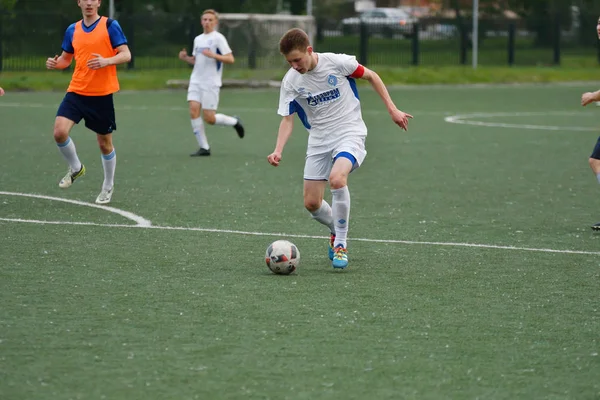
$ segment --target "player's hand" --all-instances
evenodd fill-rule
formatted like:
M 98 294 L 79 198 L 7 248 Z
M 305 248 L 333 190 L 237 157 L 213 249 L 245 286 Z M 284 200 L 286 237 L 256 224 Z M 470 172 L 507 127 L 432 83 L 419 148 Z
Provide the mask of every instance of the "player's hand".
M 52 58 L 48 58 L 46 62 L 46 68 L 52 70 L 52 69 L 56 69 L 58 57 L 60 56 L 56 55 Z
M 395 124 L 397 124 L 401 128 L 406 131 L 408 130 L 408 120 L 413 118 L 413 116 L 407 113 L 405 113 L 397 109 L 396 109 L 390 113 L 391 117 Z
M 188 56 L 187 51 L 185 48 L 183 49 L 179 52 L 179 59 L 183 60 L 185 61 Z
M 207 57 L 211 58 L 215 58 L 215 53 L 214 53 L 208 49 L 204 49 L 203 51 L 202 49 L 202 54 Z
M 89 69 L 96 70 L 105 67 L 109 65 L 109 61 L 101 55 L 97 53 L 92 53 L 92 56 L 96 57 L 87 61 L 87 65 Z
M 276 152 L 271 153 L 267 158 L 268 162 L 275 167 L 278 166 L 282 158 L 282 156 L 280 152 L 274 151 Z
M 0 87 L 0 96 L 3 96 L 5 92 L 4 91 L 2 87 Z
M 581 100 L 581 105 L 584 106 L 585 106 L 597 100 L 596 99 L 595 93 L 591 92 L 587 92 L 583 94 Z

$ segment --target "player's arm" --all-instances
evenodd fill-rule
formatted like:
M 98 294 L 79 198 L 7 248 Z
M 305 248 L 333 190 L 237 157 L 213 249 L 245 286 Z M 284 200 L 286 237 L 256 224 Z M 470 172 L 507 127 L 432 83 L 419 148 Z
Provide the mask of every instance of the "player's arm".
M 5 93 L 3 88 L 1 86 L 0 89 L 0 96 L 3 96 L 4 94 Z
M 87 61 L 88 68 L 96 70 L 111 65 L 117 65 L 129 62 L 131 59 L 131 53 L 129 49 L 127 44 L 123 44 L 115 48 L 117 54 L 111 57 L 105 58 L 100 54 L 96 53 L 92 53 L 93 58 Z
M 587 92 L 582 95 L 581 102 L 581 106 L 585 106 L 593 102 L 595 102 L 600 101 L 600 90 L 593 92 Z
M 382 99 L 393 121 L 403 129 L 407 131 L 408 125 L 408 119 L 414 117 L 411 115 L 398 110 L 391 97 L 385 85 L 377 73 L 361 65 L 359 65 L 356 71 L 350 76 L 367 80 Z
M 196 60 L 196 57 L 194 56 L 189 56 L 186 49 L 184 47 L 179 53 L 179 59 L 191 65 L 194 65 Z
M 233 64 L 235 60 L 232 52 L 224 55 L 214 53 L 207 49 L 205 49 L 201 52 L 206 56 L 212 58 L 225 64 Z
M 275 149 L 268 157 L 268 162 L 274 166 L 278 166 L 280 161 L 282 157 L 282 153 L 285 146 L 292 133 L 293 129 L 294 114 L 283 117 L 280 123 Z
M 61 70 L 69 67 L 72 62 L 73 58 L 73 54 L 63 51 L 60 56 L 56 55 L 47 59 L 46 64 L 46 68 L 51 70 L 55 69 L 59 69 Z

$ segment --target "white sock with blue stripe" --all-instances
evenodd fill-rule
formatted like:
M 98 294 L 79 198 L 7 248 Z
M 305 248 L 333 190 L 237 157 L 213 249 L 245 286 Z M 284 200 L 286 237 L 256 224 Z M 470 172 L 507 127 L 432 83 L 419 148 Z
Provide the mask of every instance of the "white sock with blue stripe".
M 109 190 L 113 188 L 114 184 L 114 179 L 116 164 L 116 152 L 114 148 L 112 152 L 106 155 L 102 154 L 102 163 L 104 171 L 104 181 L 102 187 L 103 190 Z
M 205 129 L 203 121 L 201 117 L 199 118 L 191 120 L 192 129 L 200 148 L 206 149 L 206 150 L 210 149 L 207 138 L 205 133 Z
M 331 192 L 333 196 L 332 201 L 332 213 L 334 222 L 336 237 L 334 246 L 342 245 L 345 249 L 346 247 L 348 228 L 348 223 L 350 211 L 350 195 L 348 187 L 346 186 L 338 189 L 332 189 Z
M 75 145 L 73 141 L 69 136 L 65 142 L 61 143 L 57 143 L 59 150 L 65 159 L 68 163 L 70 167 L 73 172 L 77 172 L 81 170 L 82 165 L 79 159 L 77 154 Z

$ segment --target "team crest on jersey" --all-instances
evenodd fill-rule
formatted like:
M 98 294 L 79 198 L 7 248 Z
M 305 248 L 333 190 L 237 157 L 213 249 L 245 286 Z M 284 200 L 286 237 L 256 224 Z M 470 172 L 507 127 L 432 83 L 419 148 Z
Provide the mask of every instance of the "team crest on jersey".
M 337 86 L 338 81 L 336 76 L 332 75 L 329 75 L 327 79 L 328 84 L 333 87 Z

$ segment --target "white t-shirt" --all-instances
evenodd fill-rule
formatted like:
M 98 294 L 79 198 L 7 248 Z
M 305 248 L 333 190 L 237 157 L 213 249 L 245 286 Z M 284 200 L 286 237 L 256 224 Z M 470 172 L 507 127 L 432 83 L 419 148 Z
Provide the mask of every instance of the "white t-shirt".
M 222 86 L 222 81 L 223 63 L 213 58 L 207 57 L 202 54 L 203 49 L 207 49 L 217 54 L 226 55 L 232 52 L 226 39 L 221 33 L 214 31 L 207 34 L 201 34 L 194 39 L 194 48 L 192 54 L 195 58 L 195 62 L 190 80 L 190 84 L 195 84 L 209 88 Z
M 344 136 L 358 136 L 364 138 L 367 134 L 367 128 L 362 118 L 361 107 L 355 81 L 350 77 L 357 69 L 359 64 L 354 56 L 344 54 L 324 53 L 318 53 L 318 62 L 314 69 L 304 74 L 300 74 L 292 68 L 284 76 L 281 87 L 278 114 L 282 116 L 287 116 L 296 112 L 309 133 L 308 145 L 309 153 L 328 152 Z

